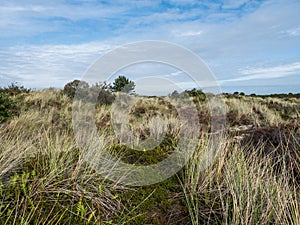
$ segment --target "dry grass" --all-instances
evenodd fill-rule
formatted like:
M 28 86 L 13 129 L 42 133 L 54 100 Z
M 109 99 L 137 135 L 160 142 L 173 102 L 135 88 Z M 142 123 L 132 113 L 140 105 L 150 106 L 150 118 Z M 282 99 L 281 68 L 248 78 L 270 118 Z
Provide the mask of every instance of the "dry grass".
M 241 126 L 241 117 L 256 129 L 264 129 L 286 123 L 293 123 L 295 129 L 287 128 L 292 134 L 289 140 L 277 146 L 268 144 L 268 138 L 255 145 L 256 139 L 248 139 L 248 144 L 242 144 L 230 135 L 220 138 L 214 147 L 218 154 L 212 164 L 204 165 L 203 160 L 207 151 L 210 135 L 208 126 L 203 126 L 197 148 L 188 164 L 174 177 L 160 184 L 138 188 L 126 187 L 106 179 L 85 162 L 83 153 L 77 146 L 72 128 L 72 101 L 60 92 L 50 89 L 27 93 L 19 104 L 21 109 L 20 115 L 0 125 L 0 176 L 1 180 L 0 224 L 165 224 L 300 224 L 300 194 L 297 174 L 300 170 L 298 120 L 299 122 L 299 99 L 294 98 L 288 99 L 264 98 L 243 96 L 239 98 L 229 98 L 225 99 L 229 111 L 235 112 L 231 116 L 232 121 L 227 126 Z M 132 144 L 136 145 L 149 137 L 159 139 L 162 133 L 177 134 L 179 129 L 176 117 L 176 110 L 160 98 L 152 98 L 136 104 L 128 118 L 136 138 Z M 99 151 L 110 151 L 119 153 L 126 150 L 114 135 L 111 122 L 110 106 L 98 106 L 94 116 L 99 137 L 104 144 Z M 165 150 L 174 147 L 176 141 L 171 138 L 154 151 L 160 160 Z M 207 123 L 208 107 L 203 103 L 198 106 L 200 121 Z M 143 160 L 151 162 L 155 162 L 157 156 L 148 154 Z M 141 156 L 131 151 L 130 155 L 123 154 L 131 159 Z M 166 127 L 160 118 L 167 118 L 171 125 Z M 286 155 L 293 155 L 293 164 L 286 160 Z M 290 117 L 284 117 L 283 110 L 290 112 Z M 293 149 L 288 143 L 293 140 Z M 276 157 L 269 153 L 276 152 Z

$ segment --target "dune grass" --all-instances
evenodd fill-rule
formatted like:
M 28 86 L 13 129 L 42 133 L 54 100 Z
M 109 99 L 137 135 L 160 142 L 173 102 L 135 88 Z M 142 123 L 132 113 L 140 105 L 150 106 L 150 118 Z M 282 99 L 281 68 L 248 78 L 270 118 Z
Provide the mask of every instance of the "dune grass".
M 199 107 L 199 120 L 206 124 L 201 131 L 197 147 L 192 157 L 184 168 L 172 177 L 162 182 L 148 186 L 136 187 L 125 186 L 109 180 L 97 173 L 84 159 L 84 154 L 76 143 L 72 126 L 72 101 L 59 90 L 46 89 L 39 91 L 32 91 L 14 97 L 19 109 L 18 115 L 0 124 L 0 224 L 194 224 L 300 224 L 300 195 L 299 110 L 300 100 L 296 98 L 265 98 L 244 96 L 225 98 L 228 121 L 225 135 L 218 142 L 217 148 L 218 152 L 216 159 L 204 169 L 202 161 L 207 148 L 210 135 L 207 118 L 209 111 L 203 100 Z M 167 128 L 168 135 L 153 152 L 137 152 L 119 142 L 115 136 L 110 119 L 110 105 L 97 106 L 95 120 L 99 134 L 106 144 L 101 150 L 123 157 L 122 160 L 143 165 L 155 163 L 167 157 L 176 145 L 175 135 L 178 129 L 176 122 L 176 111 L 164 101 L 157 98 L 152 98 L 136 104 L 130 115 L 130 122 L 133 123 L 139 142 L 151 134 L 159 136 L 165 128 L 162 123 L 156 123 L 153 118 L 167 117 L 174 125 Z M 230 134 L 230 128 L 250 124 L 257 130 L 264 129 L 266 139 L 254 135 L 255 129 L 244 135 L 243 140 L 248 137 L 245 143 L 239 141 L 234 137 L 241 134 Z M 279 127 L 279 143 L 275 142 L 267 132 L 270 126 Z M 284 134 L 281 129 L 287 130 L 291 135 L 287 138 L 280 137 Z M 278 124 L 294 124 L 285 127 Z M 146 128 L 150 121 L 150 129 Z M 252 135 L 258 139 L 249 138 Z

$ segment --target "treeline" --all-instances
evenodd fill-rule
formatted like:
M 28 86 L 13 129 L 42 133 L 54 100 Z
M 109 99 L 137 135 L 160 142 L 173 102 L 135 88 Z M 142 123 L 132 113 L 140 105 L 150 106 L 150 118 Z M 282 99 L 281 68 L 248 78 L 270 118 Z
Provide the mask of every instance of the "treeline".
M 6 87 L 0 87 L 0 93 L 2 94 L 6 94 L 10 96 L 14 96 L 24 93 L 28 93 L 32 90 L 24 87 L 25 86 L 19 85 L 16 83 L 12 83 Z
M 228 97 L 233 96 L 231 97 L 244 96 L 258 97 L 265 98 L 270 97 L 277 98 L 300 98 L 300 93 L 291 93 L 285 94 L 287 93 L 271 94 L 254 94 L 256 93 L 248 94 L 248 95 L 243 92 L 236 92 L 232 93 L 223 93 L 221 94 Z
M 63 89 L 63 93 L 67 95 L 68 97 L 73 98 L 76 96 L 78 98 L 83 98 L 86 100 L 96 101 L 96 103 L 100 105 L 104 105 L 104 104 L 108 105 L 112 104 L 115 98 L 114 92 L 134 93 L 135 83 L 124 76 L 120 76 L 116 78 L 112 84 L 107 84 L 106 82 L 91 84 L 91 85 L 84 81 L 75 80 L 66 84 Z
M 115 92 L 123 92 L 130 93 L 134 92 L 135 83 L 124 76 L 120 76 L 116 78 L 112 84 L 101 83 L 89 84 L 87 82 L 78 80 L 74 80 L 66 84 L 62 90 L 60 90 L 60 93 L 66 95 L 72 100 L 75 96 L 84 99 L 85 101 L 89 101 L 96 102 L 97 105 L 108 105 L 112 104 L 115 98 Z M 0 123 L 5 121 L 14 116 L 20 114 L 20 106 L 26 94 L 30 93 L 32 90 L 20 85 L 16 83 L 12 83 L 6 87 L 0 87 Z
M 77 97 L 82 98 L 86 100 L 96 101 L 96 104 L 101 105 L 108 105 L 112 104 L 115 98 L 115 92 L 134 93 L 135 83 L 124 76 L 120 76 L 116 78 L 112 84 L 108 84 L 104 82 L 101 83 L 89 84 L 87 82 L 78 80 L 74 80 L 66 84 L 60 93 L 67 95 L 72 100 L 77 92 Z M 6 121 L 9 118 L 13 116 L 18 114 L 18 103 L 24 98 L 24 94 L 30 93 L 32 90 L 24 87 L 15 83 L 13 83 L 5 87 L 0 87 L 0 122 Z M 300 93 L 276 94 L 261 95 L 257 94 L 251 94 L 247 95 L 243 92 L 236 92 L 232 93 L 222 93 L 221 95 L 228 98 L 241 98 L 242 96 L 246 96 L 266 98 L 268 97 L 275 98 L 300 98 Z M 169 94 L 169 97 L 174 98 L 178 98 L 186 96 L 192 97 L 198 101 L 205 101 L 207 96 L 214 94 L 208 93 L 204 93 L 201 89 L 192 88 L 194 89 L 184 91 L 180 93 L 176 90 Z

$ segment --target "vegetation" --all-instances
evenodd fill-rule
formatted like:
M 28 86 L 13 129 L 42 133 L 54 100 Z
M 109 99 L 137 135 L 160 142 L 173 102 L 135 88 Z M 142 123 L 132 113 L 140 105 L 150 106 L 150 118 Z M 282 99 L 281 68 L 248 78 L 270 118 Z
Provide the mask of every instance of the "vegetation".
M 0 87 L 0 123 L 5 121 L 14 116 L 19 115 L 20 111 L 20 104 L 24 98 L 24 96 L 30 92 L 31 90 L 24 87 L 25 86 L 20 86 L 15 83 L 13 83 L 5 87 Z
M 77 89 L 86 89 L 90 86 L 89 85 L 87 82 L 78 80 L 74 80 L 74 81 L 68 83 L 64 86 L 63 93 L 67 95 L 68 97 L 73 98 L 74 98 Z
M 115 98 L 112 92 L 111 91 L 111 85 L 107 85 L 106 83 L 96 83 L 90 86 L 87 82 L 83 81 L 75 80 L 71 82 L 70 82 L 65 85 L 63 90 L 63 94 L 67 95 L 68 97 L 72 99 L 75 97 L 75 96 L 77 90 L 77 97 L 85 99 L 85 101 L 93 101 L 94 97 L 96 103 L 102 105 L 111 105 Z
M 69 98 L 73 99 L 76 93 L 78 98 L 83 98 L 87 101 L 95 101 L 93 100 L 96 96 L 96 103 L 101 105 L 105 104 L 106 105 L 111 105 L 115 98 L 114 92 L 121 92 L 130 93 L 134 91 L 135 86 L 134 82 L 130 80 L 124 76 L 120 76 L 114 80 L 113 84 L 108 84 L 104 82 L 102 83 L 97 83 L 90 85 L 87 82 L 78 80 L 74 80 L 66 84 L 63 89 L 63 94 L 67 95 Z
M 17 84 L 17 83 L 13 83 L 11 84 L 6 87 L 4 87 L 0 88 L 0 93 L 5 93 L 11 96 L 14 96 L 19 95 L 24 93 L 28 93 L 32 90 L 26 88 L 23 86 Z
M 9 95 L 4 93 L 0 93 L 0 122 L 2 122 L 8 119 L 14 115 L 13 110 L 15 107 L 14 105 L 14 101 L 12 99 Z
M 96 172 L 84 159 L 84 152 L 77 146 L 72 127 L 72 99 L 76 89 L 80 84 L 83 89 L 92 88 L 104 90 L 112 96 L 109 85 L 99 84 L 91 86 L 73 81 L 62 90 L 48 89 L 33 91 L 22 91 L 17 94 L 0 92 L 0 118 L 4 118 L 0 124 L 0 224 L 165 224 L 296 224 L 300 224 L 300 142 L 300 99 L 298 95 L 274 96 L 249 96 L 241 94 L 223 94 L 227 110 L 226 136 L 218 142 L 217 149 L 219 153 L 215 161 L 205 169 L 201 168 L 203 153 L 208 146 L 207 142 L 210 136 L 210 120 L 209 107 L 202 92 L 195 90 L 186 93 L 197 103 L 199 119 L 201 126 L 198 144 L 192 157 L 184 168 L 167 180 L 150 186 L 136 187 L 124 186 L 119 183 L 110 181 Z M 149 152 L 137 151 L 121 143 L 115 135 L 111 121 L 110 104 L 97 104 L 96 108 L 95 121 L 99 137 L 104 147 L 100 151 L 106 151 L 128 163 L 147 165 L 156 163 L 169 156 L 177 145 L 178 129 L 176 109 L 163 97 L 151 97 L 138 101 L 132 108 L 128 119 L 137 142 L 141 142 L 151 136 L 160 135 L 164 129 L 166 134 L 159 145 Z M 158 118 L 167 119 L 171 125 L 165 128 Z M 175 93 L 169 97 L 177 98 L 181 94 Z M 99 103 L 114 101 L 98 100 Z M 14 113 L 15 106 L 18 113 Z
M 113 83 L 112 88 L 112 90 L 115 92 L 122 92 L 129 93 L 133 91 L 135 87 L 135 86 L 134 82 L 129 80 L 129 79 L 124 76 L 121 76 L 121 74 L 118 78 L 117 77 Z

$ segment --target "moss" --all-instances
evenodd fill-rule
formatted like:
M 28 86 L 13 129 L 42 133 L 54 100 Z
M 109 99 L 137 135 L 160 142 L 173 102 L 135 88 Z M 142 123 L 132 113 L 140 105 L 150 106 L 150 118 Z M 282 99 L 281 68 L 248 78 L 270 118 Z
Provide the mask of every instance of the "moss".
M 116 156 L 120 157 L 124 162 L 132 164 L 141 165 L 148 165 L 157 163 L 168 157 L 175 149 L 177 145 L 174 135 L 168 134 L 167 134 L 160 144 L 155 148 L 151 150 L 143 151 L 138 151 L 127 146 L 123 145 L 113 145 L 109 146 L 107 150 Z
M 181 192 L 181 187 L 175 175 L 167 180 L 161 183 L 148 186 L 140 187 L 123 191 L 119 195 L 121 200 L 124 204 L 126 210 L 124 210 L 120 216 L 114 218 L 114 224 L 128 224 L 132 225 L 149 224 L 185 224 L 188 218 L 188 214 L 185 205 L 184 198 L 176 196 Z M 185 217 L 185 223 L 181 220 Z

